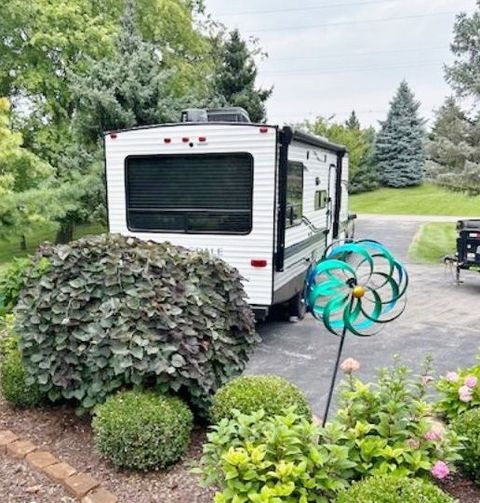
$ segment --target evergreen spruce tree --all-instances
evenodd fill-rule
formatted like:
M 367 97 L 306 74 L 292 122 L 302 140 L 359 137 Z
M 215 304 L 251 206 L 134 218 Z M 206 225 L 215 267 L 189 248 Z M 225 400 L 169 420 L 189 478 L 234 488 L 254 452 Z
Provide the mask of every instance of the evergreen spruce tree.
M 373 190 L 379 186 L 379 178 L 375 156 L 375 144 L 376 134 L 374 129 L 371 127 L 361 131 L 365 141 L 368 146 L 362 157 L 357 170 L 351 174 L 349 185 L 349 193 L 359 193 Z
M 354 110 L 353 109 L 349 117 L 345 122 L 345 124 L 348 129 L 355 130 L 360 130 L 361 126 L 356 114 Z
M 224 43 L 220 59 L 221 59 L 216 85 L 218 93 L 226 105 L 243 107 L 249 114 L 250 118 L 253 122 L 265 122 L 266 116 L 265 103 L 272 93 L 272 89 L 265 90 L 255 88 L 255 83 L 257 75 L 257 70 L 255 62 L 253 58 L 253 53 L 249 51 L 246 42 L 242 39 L 238 30 L 235 30 L 230 33 L 228 40 Z
M 480 147 L 480 123 L 478 119 L 472 120 L 463 112 L 453 97 L 449 97 L 436 113 L 436 119 L 427 143 L 427 152 L 429 158 L 427 162 L 427 175 L 432 181 L 449 189 L 465 191 L 474 194 L 480 193 Z
M 422 184 L 425 158 L 424 147 L 424 120 L 417 115 L 420 104 L 415 98 L 406 81 L 402 81 L 391 103 L 387 118 L 381 125 L 381 129 L 376 140 L 375 157 L 377 161 L 381 180 L 384 185 L 398 188 Z
M 97 61 L 89 60 L 88 71 L 80 75 L 72 75 L 72 86 L 76 100 L 77 112 L 75 124 L 87 141 L 95 142 L 101 137 L 104 131 L 169 121 L 177 119 L 181 106 L 170 81 L 171 73 L 165 67 L 161 51 L 154 45 L 143 40 L 137 26 L 136 0 L 124 0 L 124 11 L 116 44 L 116 54 Z

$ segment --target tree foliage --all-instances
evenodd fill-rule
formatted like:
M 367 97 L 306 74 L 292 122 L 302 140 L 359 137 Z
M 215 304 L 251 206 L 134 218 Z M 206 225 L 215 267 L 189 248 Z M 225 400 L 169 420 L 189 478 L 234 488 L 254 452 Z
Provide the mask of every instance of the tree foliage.
M 200 0 L 134 0 L 97 2 L 92 0 L 32 0 L 27 9 L 21 0 L 12 0 L 3 5 L 0 27 L 0 94 L 8 97 L 14 105 L 15 128 L 23 133 L 23 143 L 18 135 L 10 139 L 34 153 L 45 162 L 32 169 L 33 156 L 24 149 L 21 163 L 12 164 L 10 155 L 8 171 L 2 166 L 0 170 L 0 190 L 9 187 L 9 194 L 0 200 L 0 217 L 2 236 L 14 230 L 20 233 L 22 228 L 43 219 L 57 222 L 60 227 L 56 240 L 69 241 L 75 224 L 94 219 L 105 213 L 102 176 L 99 167 L 102 159 L 101 148 L 97 140 L 103 129 L 122 127 L 166 120 L 179 108 L 178 97 L 204 97 L 212 94 L 213 71 L 215 64 L 212 57 L 211 40 L 198 28 L 195 18 L 203 7 Z M 51 171 L 41 188 L 37 183 L 36 173 L 50 163 Z M 29 173 L 28 177 L 14 176 L 14 182 L 10 172 L 21 170 Z M 135 9 L 141 14 L 135 17 Z
M 435 121 L 427 145 L 427 150 L 429 159 L 427 163 L 427 174 L 435 183 L 454 190 L 466 191 L 472 194 L 480 194 L 480 122 L 478 118 L 472 119 L 463 111 L 453 97 L 448 97 L 443 105 L 436 113 Z
M 347 122 L 343 124 L 331 121 L 323 117 L 317 117 L 316 121 L 312 123 L 308 121 L 300 125 L 314 134 L 328 138 L 329 140 L 347 147 L 349 159 L 349 166 L 350 192 L 363 192 L 375 189 L 378 185 L 378 178 L 373 156 L 373 149 L 375 138 L 375 132 L 373 128 L 362 128 L 354 111 Z
M 198 98 L 195 94 L 195 89 L 190 89 L 185 95 L 182 87 L 175 82 L 178 76 L 168 63 L 167 50 L 144 40 L 138 28 L 136 4 L 133 0 L 126 0 L 124 13 L 121 20 L 119 33 L 115 40 L 115 53 L 97 61 L 90 58 L 87 71 L 73 77 L 73 92 L 75 97 L 77 114 L 76 121 L 77 128 L 89 142 L 96 142 L 104 131 L 142 125 L 172 121 L 177 120 L 182 107 L 195 105 Z
M 361 127 L 360 122 L 354 110 L 353 109 L 349 117 L 345 122 L 345 124 L 348 129 L 355 130 L 359 130 Z
M 446 67 L 446 79 L 460 96 L 468 96 L 472 97 L 477 101 L 480 97 L 480 40 L 479 36 L 480 28 L 480 2 L 477 1 L 477 10 L 470 16 L 464 13 L 458 14 L 454 27 L 454 39 L 451 45 L 451 50 L 455 58 L 454 62 L 449 66 Z
M 246 42 L 242 39 L 238 30 L 234 30 L 230 34 L 228 38 L 223 44 L 220 54 L 220 63 L 216 85 L 217 91 L 226 105 L 242 107 L 249 113 L 250 119 L 254 122 L 264 122 L 266 119 L 265 103 L 272 93 L 272 89 L 256 89 L 255 84 L 257 76 L 257 69 L 253 57 L 258 51 L 250 51 Z
M 377 136 L 375 150 L 375 157 L 377 161 L 382 183 L 387 186 L 397 188 L 418 185 L 422 182 L 425 158 L 424 147 L 424 120 L 419 117 L 418 111 L 420 104 L 415 98 L 406 81 L 402 81 L 391 103 L 386 120 L 381 123 L 381 129 Z
M 12 130 L 11 126 L 10 111 L 10 102 L 5 98 L 0 98 L 0 195 L 4 195 L 8 193 L 15 193 L 30 189 L 36 186 L 50 176 L 52 172 L 51 167 L 35 155 L 23 147 L 23 139 L 21 134 Z

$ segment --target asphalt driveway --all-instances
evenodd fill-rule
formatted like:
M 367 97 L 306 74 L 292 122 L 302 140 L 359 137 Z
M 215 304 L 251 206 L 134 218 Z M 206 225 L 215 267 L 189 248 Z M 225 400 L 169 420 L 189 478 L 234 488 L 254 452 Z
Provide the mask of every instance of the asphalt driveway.
M 398 355 L 415 370 L 419 370 L 423 360 L 429 354 L 433 355 L 436 374 L 474 363 L 480 343 L 480 273 L 463 273 L 464 284 L 456 286 L 452 272 L 445 269 L 443 265 L 427 265 L 411 263 L 407 258 L 408 247 L 420 224 L 407 219 L 394 221 L 368 218 L 357 222 L 356 238 L 372 238 L 382 242 L 406 264 L 411 280 L 408 292 L 408 306 L 401 318 L 388 325 L 379 335 L 368 338 L 349 336 L 345 344 L 344 357 L 354 357 L 361 362 L 360 377 L 367 379 L 373 378 L 378 368 L 390 364 L 394 355 Z M 309 315 L 300 323 L 271 322 L 259 326 L 259 333 L 262 339 L 246 370 L 248 374 L 275 374 L 283 376 L 302 388 L 311 402 L 316 413 L 322 415 L 339 340 L 327 332 L 321 323 Z

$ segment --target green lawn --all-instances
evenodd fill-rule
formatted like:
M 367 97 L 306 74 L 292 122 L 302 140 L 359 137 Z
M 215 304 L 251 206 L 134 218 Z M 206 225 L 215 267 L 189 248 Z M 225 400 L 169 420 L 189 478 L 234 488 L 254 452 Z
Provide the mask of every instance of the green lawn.
M 456 248 L 456 223 L 426 223 L 421 226 L 410 246 L 409 253 L 410 258 L 419 262 L 424 262 L 439 263 L 447 255 L 454 255 Z
M 368 214 L 417 215 L 462 216 L 473 216 L 480 217 L 480 196 L 473 197 L 457 192 L 452 192 L 430 184 L 425 184 L 421 186 L 402 189 L 382 188 L 375 191 L 351 196 L 349 205 L 352 212 L 360 214 L 364 213 Z
M 15 257 L 23 257 L 34 252 L 38 245 L 46 241 L 54 241 L 56 232 L 54 224 L 43 224 L 38 226 L 26 236 L 27 244 L 27 250 L 20 250 L 20 237 L 6 240 L 0 240 L 0 273 L 6 268 L 11 260 Z M 78 238 L 90 234 L 98 234 L 106 230 L 101 224 L 90 224 L 79 226 L 75 229 L 74 238 Z

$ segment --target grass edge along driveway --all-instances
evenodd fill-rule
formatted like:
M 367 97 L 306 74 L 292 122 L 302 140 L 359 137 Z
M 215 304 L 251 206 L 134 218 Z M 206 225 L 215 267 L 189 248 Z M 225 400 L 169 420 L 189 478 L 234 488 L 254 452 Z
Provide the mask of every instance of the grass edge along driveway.
M 480 196 L 469 196 L 463 193 L 449 191 L 432 184 L 426 183 L 420 186 L 399 189 L 389 188 L 381 188 L 371 192 L 351 195 L 349 203 L 351 211 L 360 214 L 405 215 L 463 216 L 480 218 Z
M 451 222 L 431 222 L 422 224 L 418 230 L 410 245 L 408 253 L 410 259 L 422 263 L 441 263 L 443 259 L 447 255 L 454 255 L 456 248 L 456 224 Z

